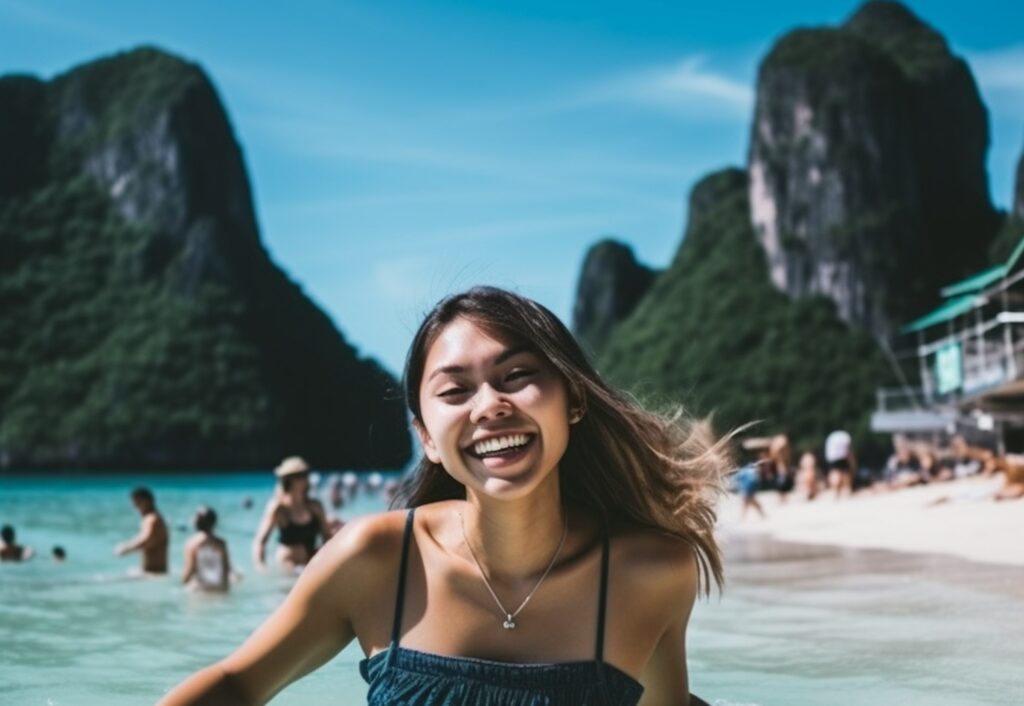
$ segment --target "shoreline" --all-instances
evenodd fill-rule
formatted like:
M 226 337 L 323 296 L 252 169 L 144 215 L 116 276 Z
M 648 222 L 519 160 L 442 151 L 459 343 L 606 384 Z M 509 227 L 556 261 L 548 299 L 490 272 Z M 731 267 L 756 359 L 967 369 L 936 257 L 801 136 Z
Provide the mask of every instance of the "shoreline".
M 1019 540 L 1024 534 L 1024 499 L 996 502 L 990 498 L 1002 486 L 1003 478 L 999 477 L 973 478 L 889 491 L 862 490 L 852 496 L 836 501 L 830 492 L 821 493 L 813 502 L 791 495 L 785 503 L 780 503 L 778 493 L 767 491 L 756 495 L 767 516 L 762 519 L 752 510 L 740 521 L 741 499 L 735 494 L 728 495 L 718 506 L 719 518 L 717 532 L 724 537 L 762 535 L 778 541 L 862 549 L 876 549 L 919 554 L 939 554 L 977 562 L 1024 567 L 1024 551 Z M 948 501 L 932 505 L 943 497 Z

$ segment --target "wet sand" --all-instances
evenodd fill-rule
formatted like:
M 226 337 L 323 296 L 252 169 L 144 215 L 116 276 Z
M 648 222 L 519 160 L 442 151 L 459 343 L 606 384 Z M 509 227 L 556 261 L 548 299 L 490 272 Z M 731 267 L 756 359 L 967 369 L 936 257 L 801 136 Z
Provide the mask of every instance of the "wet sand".
M 692 690 L 716 706 L 874 706 L 878 704 L 927 704 L 931 706 L 1008 706 L 1024 703 L 1024 685 L 1019 666 L 1024 657 L 1024 613 L 1019 607 L 1024 599 L 1024 570 L 1020 566 L 977 562 L 936 554 L 781 542 L 759 533 L 740 533 L 724 539 L 726 582 L 725 593 L 697 604 L 687 641 Z

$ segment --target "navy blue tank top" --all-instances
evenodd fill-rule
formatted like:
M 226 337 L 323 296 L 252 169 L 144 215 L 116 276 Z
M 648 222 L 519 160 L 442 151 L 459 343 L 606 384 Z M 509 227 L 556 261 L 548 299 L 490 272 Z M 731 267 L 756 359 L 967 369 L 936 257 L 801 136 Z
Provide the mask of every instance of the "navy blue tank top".
M 603 544 L 595 659 L 589 661 L 521 664 L 471 658 L 446 656 L 403 648 L 399 644 L 409 546 L 411 542 L 414 510 L 407 513 L 391 642 L 388 649 L 360 662 L 360 672 L 369 685 L 368 706 L 636 706 L 643 691 L 642 685 L 626 673 L 603 661 L 604 618 L 606 601 L 609 543 L 606 535 Z

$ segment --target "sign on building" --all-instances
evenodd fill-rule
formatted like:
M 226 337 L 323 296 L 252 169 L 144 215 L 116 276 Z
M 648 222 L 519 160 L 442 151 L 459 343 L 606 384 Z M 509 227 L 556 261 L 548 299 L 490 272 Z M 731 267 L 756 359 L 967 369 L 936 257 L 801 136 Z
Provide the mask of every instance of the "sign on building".
M 963 366 L 961 345 L 958 341 L 948 344 L 937 350 L 936 355 L 936 376 L 937 392 L 942 395 L 958 389 L 963 385 Z

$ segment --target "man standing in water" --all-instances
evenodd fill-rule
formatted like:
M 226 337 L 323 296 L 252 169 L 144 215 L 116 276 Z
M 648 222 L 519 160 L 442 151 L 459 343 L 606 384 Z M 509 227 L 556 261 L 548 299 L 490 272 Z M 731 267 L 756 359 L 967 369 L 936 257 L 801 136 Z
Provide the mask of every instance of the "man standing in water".
M 152 574 L 165 574 L 168 570 L 167 556 L 168 552 L 168 534 L 166 524 L 156 508 L 154 496 L 148 488 L 138 487 L 131 492 L 132 503 L 141 516 L 140 531 L 134 538 L 118 545 L 114 552 L 119 556 L 141 549 L 142 572 Z
M 4 525 L 0 530 L 0 561 L 21 561 L 30 559 L 33 555 L 33 548 L 26 546 L 17 544 L 15 531 L 13 527 L 9 525 Z

